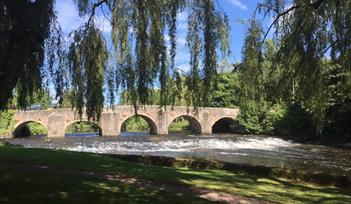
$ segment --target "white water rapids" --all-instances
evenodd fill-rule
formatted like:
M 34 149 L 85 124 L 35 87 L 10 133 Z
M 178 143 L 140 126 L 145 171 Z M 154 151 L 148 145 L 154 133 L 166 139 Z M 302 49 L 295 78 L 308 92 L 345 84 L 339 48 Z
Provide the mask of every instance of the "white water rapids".
M 268 137 L 262 139 L 254 138 L 236 141 L 215 139 L 206 139 L 200 140 L 192 139 L 172 140 L 156 142 L 124 141 L 116 141 L 104 142 L 96 141 L 88 145 L 82 143 L 73 147 L 63 148 L 72 151 L 79 151 L 86 152 L 105 153 L 120 152 L 124 153 L 129 152 L 188 152 L 205 149 L 210 150 L 235 150 L 244 149 L 267 150 L 274 150 L 278 149 L 282 147 L 287 147 L 294 146 L 294 144 L 290 142 L 281 139 Z

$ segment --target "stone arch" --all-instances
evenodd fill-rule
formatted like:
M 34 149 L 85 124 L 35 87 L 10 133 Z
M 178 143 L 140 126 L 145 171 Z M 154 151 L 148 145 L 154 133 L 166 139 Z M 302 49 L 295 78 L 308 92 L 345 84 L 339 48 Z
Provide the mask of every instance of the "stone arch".
M 17 123 L 16 124 L 13 129 L 12 133 L 12 137 L 24 137 L 24 135 L 23 136 L 22 134 L 24 129 L 23 128 L 30 123 L 37 123 L 43 126 L 46 130 L 48 133 L 48 128 L 46 124 L 45 125 L 42 121 L 32 120 L 28 120 L 26 121 L 21 121 Z M 29 136 L 27 135 L 25 135 L 25 136 Z
M 159 134 L 158 133 L 158 130 L 155 120 L 150 116 L 146 114 L 142 113 L 138 113 L 137 115 L 135 114 L 129 115 L 122 120 L 119 127 L 120 132 L 121 132 L 123 124 L 129 119 L 136 116 L 143 118 L 147 123 L 149 127 L 150 133 L 150 134 L 155 135 Z
M 198 119 L 196 117 L 189 115 L 183 114 L 172 118 L 168 124 L 167 127 L 168 130 L 170 126 L 177 118 L 181 118 L 182 117 L 188 120 L 190 124 L 191 131 L 194 133 L 202 133 L 202 126 Z
M 96 126 L 98 129 L 98 136 L 102 136 L 102 129 L 100 125 L 96 122 L 95 121 L 83 120 L 74 120 L 69 122 L 65 125 L 64 130 L 64 134 L 66 137 L 67 128 L 71 125 L 75 123 L 83 122 L 87 122 L 92 124 Z
M 240 131 L 240 126 L 238 120 L 237 120 L 230 116 L 222 116 L 214 120 L 214 121 L 211 126 L 212 130 L 212 133 L 239 133 Z

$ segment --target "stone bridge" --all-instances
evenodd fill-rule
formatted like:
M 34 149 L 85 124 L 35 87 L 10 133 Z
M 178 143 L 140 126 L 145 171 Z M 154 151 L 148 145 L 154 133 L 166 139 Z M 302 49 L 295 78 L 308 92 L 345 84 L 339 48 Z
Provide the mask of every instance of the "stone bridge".
M 151 134 L 168 134 L 168 129 L 170 125 L 176 118 L 183 117 L 187 118 L 190 123 L 193 132 L 198 133 L 208 134 L 212 133 L 212 127 L 217 123 L 221 121 L 232 123 L 235 122 L 239 113 L 239 109 L 219 108 L 198 108 L 197 112 L 193 112 L 193 108 L 189 107 L 178 106 L 162 108 L 162 109 L 158 106 L 143 106 L 138 109 L 137 114 L 146 120 L 149 126 Z M 81 120 L 74 110 L 70 109 L 54 109 L 50 110 L 40 110 L 18 111 L 15 115 L 16 124 L 13 129 L 13 136 L 18 136 L 20 133 L 22 128 L 31 122 L 36 122 L 42 124 L 48 131 L 47 137 L 64 137 L 66 129 L 70 124 L 81 121 L 88 121 L 86 115 L 83 115 Z M 135 109 L 131 106 L 117 106 L 113 109 L 104 109 L 102 113 L 100 121 L 91 121 L 99 126 L 102 135 L 107 136 L 118 136 L 121 132 L 122 124 L 128 119 L 135 116 Z

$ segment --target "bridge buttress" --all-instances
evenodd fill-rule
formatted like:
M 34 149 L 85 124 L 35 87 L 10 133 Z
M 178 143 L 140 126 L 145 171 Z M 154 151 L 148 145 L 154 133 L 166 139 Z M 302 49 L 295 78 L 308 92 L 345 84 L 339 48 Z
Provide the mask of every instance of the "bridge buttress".
M 119 123 L 119 122 L 120 115 L 117 113 L 110 112 L 112 113 L 102 113 L 101 120 L 101 125 L 102 135 L 105 136 L 119 136 L 120 134 L 120 128 L 117 128 L 122 125 L 120 124 Z
M 159 111 L 158 119 L 157 124 L 158 128 L 157 126 L 157 134 L 160 135 L 164 135 L 168 134 L 168 122 L 167 124 L 168 118 L 168 112 L 169 111 L 161 109 L 163 110 Z
M 48 132 L 47 137 L 53 137 L 57 138 L 60 137 L 64 137 L 65 135 L 65 129 L 66 125 L 64 121 L 65 118 L 63 116 L 57 115 L 51 115 L 48 119 Z
M 202 115 L 202 122 L 201 120 L 202 132 L 200 133 L 205 134 L 211 134 L 212 132 L 212 126 L 210 124 L 210 120 L 209 113 L 207 112 L 203 112 Z

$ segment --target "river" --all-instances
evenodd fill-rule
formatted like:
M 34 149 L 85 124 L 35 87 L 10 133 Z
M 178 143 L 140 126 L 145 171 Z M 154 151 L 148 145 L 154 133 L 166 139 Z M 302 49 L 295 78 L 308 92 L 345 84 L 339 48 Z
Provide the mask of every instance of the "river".
M 297 143 L 275 137 L 265 136 L 242 135 L 228 134 L 194 135 L 182 134 L 172 134 L 165 136 L 153 136 L 137 133 L 133 134 L 129 133 L 124 133 L 118 137 L 93 137 L 95 133 L 82 137 L 78 134 L 70 135 L 64 138 L 55 138 L 49 141 L 45 137 L 35 136 L 24 138 L 8 139 L 5 141 L 26 147 L 60 149 L 75 151 L 115 154 L 151 155 L 190 158 L 198 158 L 213 159 L 227 162 L 242 163 L 272 167 L 280 167 L 294 169 L 319 171 L 329 173 L 351 176 L 351 150 L 318 145 L 304 144 Z

